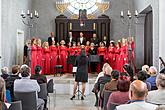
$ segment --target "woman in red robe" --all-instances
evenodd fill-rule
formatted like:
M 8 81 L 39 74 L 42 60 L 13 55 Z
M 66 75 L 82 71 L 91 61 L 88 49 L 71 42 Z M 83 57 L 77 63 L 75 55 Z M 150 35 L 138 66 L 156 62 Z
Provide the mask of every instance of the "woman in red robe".
M 50 47 L 50 54 L 51 60 L 50 65 L 51 69 L 50 67 L 51 71 L 50 69 L 51 74 L 55 74 L 55 66 L 57 65 L 58 55 L 58 50 L 55 44 L 55 41 L 52 41 L 52 45 Z
M 122 42 L 121 53 L 121 66 L 123 67 L 123 65 L 128 63 L 128 45 L 126 43 L 126 39 L 124 38 L 122 38 Z M 124 71 L 122 67 L 122 72 L 124 72 Z
M 90 42 L 88 41 L 87 40 L 85 48 L 86 52 L 86 55 L 88 55 L 88 51 L 90 47 Z
M 98 64 L 98 67 L 99 71 L 100 71 L 103 65 L 106 61 L 107 49 L 105 46 L 104 42 L 100 42 L 99 46 L 100 44 L 100 47 L 98 47 L 97 52 L 97 53 L 99 56 L 101 60 L 100 64 Z
M 115 67 L 116 71 L 117 69 L 120 73 L 122 71 L 122 67 L 121 58 L 121 42 L 119 40 L 116 46 L 115 55 L 116 59 L 115 57 L 116 60 Z
M 68 54 L 67 50 L 68 50 L 66 46 L 65 45 L 65 41 L 63 40 L 61 40 L 60 44 L 62 45 L 60 46 L 59 47 L 59 62 L 63 67 L 63 72 L 67 72 L 67 62 Z
M 116 49 L 114 41 L 112 41 L 111 40 L 110 45 L 108 49 L 108 62 L 113 69 L 115 68 L 115 47 Z
M 75 57 L 76 58 L 77 49 L 76 44 L 76 42 L 73 42 L 73 46 L 69 49 L 70 51 L 70 55 L 71 57 Z M 69 73 L 72 73 L 73 68 L 73 64 L 70 64 L 69 65 Z M 71 62 L 73 63 L 75 61 Z M 71 59 L 73 60 L 75 59 Z
M 37 64 L 37 45 L 36 38 L 33 38 L 31 41 L 31 73 L 34 74 L 35 72 L 34 71 L 35 67 Z
M 42 57 L 43 59 L 42 54 L 41 40 L 39 39 L 37 39 L 37 65 L 41 66 L 41 68 L 43 68 L 42 61 Z
M 50 51 L 49 47 L 48 42 L 44 42 L 43 45 L 43 62 L 44 60 L 43 67 L 43 73 L 46 74 L 50 74 L 50 59 L 51 61 L 50 55 Z
M 77 54 L 75 55 L 79 56 L 81 51 L 81 47 L 80 42 L 77 42 Z

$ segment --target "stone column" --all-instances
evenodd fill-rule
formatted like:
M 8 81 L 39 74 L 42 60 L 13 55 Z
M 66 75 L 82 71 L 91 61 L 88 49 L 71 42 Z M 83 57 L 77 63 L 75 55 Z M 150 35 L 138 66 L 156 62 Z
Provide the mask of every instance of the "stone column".
M 165 0 L 159 0 L 159 56 L 163 58 L 164 61 L 165 59 L 165 14 L 164 11 L 165 13 L 165 8 L 164 3 L 165 5 Z

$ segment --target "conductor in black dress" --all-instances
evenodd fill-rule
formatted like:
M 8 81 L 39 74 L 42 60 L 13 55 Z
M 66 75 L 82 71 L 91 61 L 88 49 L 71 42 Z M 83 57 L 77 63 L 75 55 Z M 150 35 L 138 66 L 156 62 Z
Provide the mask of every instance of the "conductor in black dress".
M 82 82 L 82 93 L 81 100 L 84 100 L 84 96 L 85 90 L 86 82 L 88 82 L 88 63 L 89 61 L 87 55 L 86 57 L 86 53 L 85 49 L 82 49 L 81 52 L 80 57 L 79 55 L 76 59 L 77 71 L 74 84 L 73 96 L 69 99 L 73 100 L 75 97 L 78 84 L 78 82 Z

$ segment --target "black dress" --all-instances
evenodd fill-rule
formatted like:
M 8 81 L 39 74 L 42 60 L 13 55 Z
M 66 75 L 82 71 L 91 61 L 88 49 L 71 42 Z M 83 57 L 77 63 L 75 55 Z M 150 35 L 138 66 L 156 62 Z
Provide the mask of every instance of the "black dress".
M 77 71 L 75 79 L 76 82 L 88 82 L 88 58 L 85 56 L 78 56 L 76 59 Z

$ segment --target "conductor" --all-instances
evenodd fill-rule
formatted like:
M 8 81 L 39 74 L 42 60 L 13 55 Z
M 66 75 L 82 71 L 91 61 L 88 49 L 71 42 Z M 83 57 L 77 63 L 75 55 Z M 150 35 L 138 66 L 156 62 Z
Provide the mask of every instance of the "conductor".
M 73 100 L 75 98 L 77 87 L 80 81 L 81 83 L 82 81 L 82 93 L 81 100 L 84 100 L 84 96 L 85 90 L 86 82 L 88 82 L 88 57 L 86 55 L 85 49 L 81 49 L 81 52 L 80 57 L 79 55 L 76 59 L 77 71 L 75 79 L 73 91 L 73 96 L 69 99 Z

